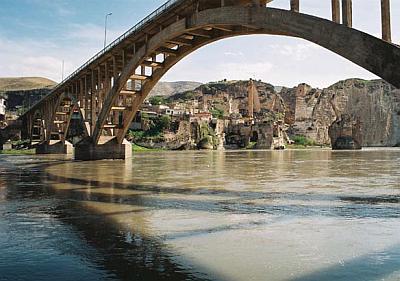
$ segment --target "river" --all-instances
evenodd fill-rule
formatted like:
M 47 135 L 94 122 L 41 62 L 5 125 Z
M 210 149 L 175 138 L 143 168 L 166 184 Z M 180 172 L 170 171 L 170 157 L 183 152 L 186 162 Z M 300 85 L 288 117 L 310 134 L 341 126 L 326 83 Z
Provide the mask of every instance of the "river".
M 131 161 L 75 162 L 63 157 L 23 156 L 0 155 L 0 280 L 266 280 L 308 281 L 313 280 L 400 280 L 400 149 L 366 149 L 362 151 L 335 152 L 328 150 L 169 152 L 136 153 Z

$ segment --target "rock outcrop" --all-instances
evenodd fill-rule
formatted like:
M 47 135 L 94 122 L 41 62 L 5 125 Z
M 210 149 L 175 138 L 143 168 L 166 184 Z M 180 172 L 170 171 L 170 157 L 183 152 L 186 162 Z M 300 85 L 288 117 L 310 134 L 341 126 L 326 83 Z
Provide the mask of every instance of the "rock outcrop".
M 158 82 L 154 88 L 152 90 L 149 95 L 149 97 L 156 96 L 163 96 L 167 97 L 175 94 L 180 93 L 187 91 L 193 90 L 201 85 L 203 83 L 188 81 L 179 81 L 175 82 Z
M 290 125 L 289 133 L 292 135 L 302 135 L 313 140 L 317 143 L 323 145 L 330 145 L 331 143 L 328 131 L 332 123 L 343 115 L 350 115 L 360 120 L 361 124 L 361 132 L 363 137 L 362 146 L 393 146 L 400 142 L 400 91 L 396 89 L 387 83 L 381 80 L 368 81 L 359 79 L 348 79 L 350 80 L 341 81 L 325 89 L 315 89 L 310 86 L 303 84 L 291 89 L 283 88 L 280 94 L 285 101 L 286 109 L 285 122 Z
M 194 90 L 187 92 L 174 95 L 168 98 L 168 103 L 183 102 L 196 99 L 199 103 L 200 111 L 205 112 L 209 111 L 212 112 L 216 110 L 222 112 L 225 117 L 239 114 L 243 116 L 248 115 L 248 91 L 249 81 L 221 81 L 219 82 L 214 82 L 202 85 Z M 273 85 L 259 81 L 254 81 L 258 94 L 257 108 L 259 109 L 257 114 L 262 116 L 269 113 L 283 116 L 286 110 L 284 101 L 280 95 L 275 90 Z

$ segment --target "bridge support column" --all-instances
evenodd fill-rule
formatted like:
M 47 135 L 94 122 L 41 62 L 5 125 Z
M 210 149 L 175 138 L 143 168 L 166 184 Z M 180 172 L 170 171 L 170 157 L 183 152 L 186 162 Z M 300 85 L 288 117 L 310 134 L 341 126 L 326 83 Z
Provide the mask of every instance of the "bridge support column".
M 342 0 L 343 19 L 343 24 L 347 26 L 348 27 L 352 27 L 352 0 Z
M 90 143 L 85 143 L 77 144 L 75 148 L 74 159 L 84 161 L 98 160 L 111 159 L 128 159 L 132 157 L 132 144 L 125 139 L 122 144 L 118 144 L 116 137 L 111 139 L 106 137 L 100 137 L 100 143 L 97 145 Z
M 36 154 L 63 154 L 72 155 L 74 151 L 74 147 L 73 146 L 70 142 L 66 141 L 65 142 L 58 140 L 52 140 L 49 142 L 45 142 L 41 143 L 36 146 Z
M 299 12 L 300 9 L 299 0 L 291 0 L 290 4 L 291 8 L 291 11 L 295 12 Z
M 332 21 L 333 21 L 340 24 L 341 17 L 340 14 L 340 4 L 339 0 L 332 0 Z
M 382 26 L 382 38 L 384 41 L 391 42 L 391 24 L 390 5 L 390 0 L 381 0 L 381 6 Z

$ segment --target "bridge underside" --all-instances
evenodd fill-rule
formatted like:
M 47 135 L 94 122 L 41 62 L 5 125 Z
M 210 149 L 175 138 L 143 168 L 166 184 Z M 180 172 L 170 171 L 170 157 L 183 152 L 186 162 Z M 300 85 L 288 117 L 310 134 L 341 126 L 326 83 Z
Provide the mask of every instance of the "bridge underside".
M 229 5 L 215 7 L 205 0 L 195 7 L 182 5 L 174 14 L 168 14 L 156 21 L 148 23 L 142 30 L 129 36 L 56 89 L 52 95 L 48 97 L 25 116 L 32 140 L 48 144 L 52 140 L 65 142 L 71 118 L 74 114 L 80 114 L 86 130 L 86 138 L 76 145 L 75 152 L 76 159 L 88 160 L 92 159 L 125 158 L 130 156 L 127 143 L 124 138 L 137 111 L 154 86 L 170 68 L 189 54 L 204 46 L 228 37 L 255 34 L 281 35 L 301 38 L 319 45 L 332 51 L 377 75 L 395 86 L 400 88 L 400 50 L 397 46 L 335 22 L 291 11 L 266 8 L 265 3 L 250 5 L 234 1 Z

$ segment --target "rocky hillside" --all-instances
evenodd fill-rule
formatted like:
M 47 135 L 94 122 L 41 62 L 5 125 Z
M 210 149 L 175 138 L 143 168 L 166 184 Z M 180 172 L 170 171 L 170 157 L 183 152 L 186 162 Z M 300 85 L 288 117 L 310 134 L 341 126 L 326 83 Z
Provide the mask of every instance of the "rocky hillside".
M 395 89 L 389 84 L 381 80 L 368 81 L 359 79 L 349 79 L 337 83 L 325 89 L 314 88 L 303 83 L 294 88 L 282 88 L 278 94 L 273 85 L 258 81 L 256 83 L 260 103 L 259 113 L 261 118 L 284 118 L 289 127 L 289 135 L 294 136 L 299 135 L 304 136 L 321 145 L 330 145 L 329 128 L 341 115 L 348 115 L 361 122 L 363 141 L 362 146 L 394 146 L 400 144 L 400 90 Z M 245 116 L 248 104 L 248 81 L 221 81 L 202 85 L 194 90 L 176 94 L 167 99 L 168 102 L 198 100 L 201 109 L 212 112 L 217 111 L 227 118 L 237 114 Z
M 213 112 L 217 111 L 222 115 L 226 117 L 233 117 L 236 115 L 246 116 L 248 112 L 248 93 L 249 81 L 220 81 L 218 82 L 213 82 L 202 85 L 195 89 L 194 90 L 176 94 L 166 99 L 169 103 L 178 101 L 182 102 L 195 99 L 199 102 L 200 108 L 204 111 L 208 111 Z M 257 102 L 255 104 L 255 112 L 260 118 L 274 115 L 275 114 L 280 114 L 283 116 L 285 112 L 285 107 L 284 102 L 280 95 L 276 92 L 273 85 L 259 81 L 254 81 L 258 94 Z
M 290 125 L 290 133 L 293 135 L 303 135 L 314 140 L 320 144 L 330 144 L 330 140 L 328 132 L 329 126 L 339 117 L 343 115 L 348 115 L 361 122 L 362 138 L 362 146 L 393 146 L 400 143 L 400 90 L 397 90 L 387 83 L 381 80 L 368 81 L 359 79 L 348 79 L 350 80 L 341 81 L 325 89 L 317 89 L 305 84 L 302 84 L 294 88 L 283 88 L 280 94 L 284 100 L 287 109 L 285 119 L 286 123 Z
M 186 81 L 179 81 L 177 82 L 159 82 L 150 93 L 149 97 L 154 96 L 166 96 L 166 97 L 179 93 L 192 90 L 200 86 L 202 84 L 198 82 Z
M 0 94 L 7 99 L 7 111 L 13 112 L 18 115 L 25 111 L 33 105 L 38 101 L 44 96 L 48 94 L 56 84 L 56 82 L 45 78 L 37 77 L 17 77 L 13 78 L 0 78 Z
M 15 91 L 24 91 L 36 89 L 53 88 L 56 84 L 57 83 L 53 81 L 46 78 L 38 77 L 15 77 L 11 78 L 0 78 L 0 92 Z

